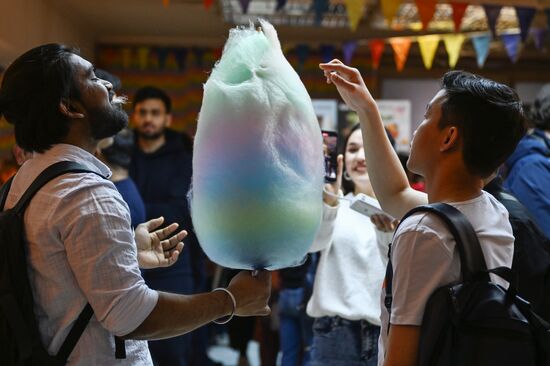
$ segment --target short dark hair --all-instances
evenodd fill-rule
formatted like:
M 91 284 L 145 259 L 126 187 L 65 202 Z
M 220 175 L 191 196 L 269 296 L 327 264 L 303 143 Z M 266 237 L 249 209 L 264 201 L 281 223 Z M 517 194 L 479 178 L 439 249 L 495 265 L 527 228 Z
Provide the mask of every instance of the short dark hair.
M 127 127 L 116 134 L 113 138 L 113 143 L 109 146 L 100 150 L 103 157 L 108 163 L 128 170 L 131 162 L 131 156 L 134 145 L 134 138 L 132 130 Z
M 17 58 L 5 71 L 0 91 L 0 115 L 4 115 L 7 121 L 14 125 L 16 141 L 19 146 L 25 150 L 30 151 L 43 152 L 49 149 L 53 144 L 58 143 L 66 136 L 69 130 L 69 118 L 59 111 L 59 103 L 65 99 L 79 98 L 80 94 L 77 86 L 73 67 L 70 61 L 70 56 L 79 54 L 75 49 L 59 44 L 46 44 L 32 49 Z
M 535 127 L 543 130 L 550 131 L 550 84 L 547 84 L 542 87 L 537 96 L 533 104 L 532 109 L 531 118 L 533 123 Z
M 485 178 L 495 171 L 515 149 L 516 145 L 526 132 L 526 124 L 521 102 L 516 92 L 508 86 L 462 71 L 450 71 L 445 74 L 442 81 L 442 86 L 446 94 L 446 98 L 442 104 L 442 114 L 439 123 L 440 128 L 453 125 L 458 128 L 462 141 L 462 150 L 465 166 L 471 174 Z
M 165 107 L 167 113 L 171 113 L 171 100 L 169 96 L 162 90 L 158 88 L 151 86 L 147 86 L 138 90 L 135 95 L 133 101 L 133 108 L 135 109 L 136 105 L 145 100 L 150 99 L 160 99 L 163 103 Z

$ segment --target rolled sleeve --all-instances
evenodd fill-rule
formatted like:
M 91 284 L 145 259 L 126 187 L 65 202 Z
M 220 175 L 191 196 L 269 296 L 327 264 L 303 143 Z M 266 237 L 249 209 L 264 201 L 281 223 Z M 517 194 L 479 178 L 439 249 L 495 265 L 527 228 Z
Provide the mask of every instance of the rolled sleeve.
M 60 206 L 52 217 L 58 218 L 55 224 L 65 245 L 68 261 L 73 271 L 79 287 L 94 310 L 94 315 L 104 328 L 116 335 L 125 335 L 136 329 L 149 315 L 158 302 L 158 292 L 148 288 L 140 274 L 137 258 L 137 251 L 130 222 L 130 215 L 120 195 L 109 181 L 102 182 L 84 177 L 82 183 L 82 188 L 73 192 L 66 199 L 80 204 L 73 206 Z
M 335 224 L 336 219 L 340 205 L 334 206 L 330 206 L 323 202 L 323 206 L 322 221 L 320 227 L 318 231 L 315 239 L 310 249 L 309 248 L 309 253 L 317 252 L 325 249 L 329 247 L 331 243 L 334 230 Z

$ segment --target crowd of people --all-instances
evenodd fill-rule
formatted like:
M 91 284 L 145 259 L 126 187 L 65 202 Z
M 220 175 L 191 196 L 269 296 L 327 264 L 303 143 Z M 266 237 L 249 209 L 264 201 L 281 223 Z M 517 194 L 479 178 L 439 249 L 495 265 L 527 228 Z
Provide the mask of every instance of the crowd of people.
M 235 363 L 247 365 L 246 347 L 252 338 L 259 339 L 262 365 L 275 365 L 280 350 L 282 366 L 326 366 L 416 365 L 423 315 L 429 298 L 437 288 L 460 280 L 460 262 L 452 233 L 434 215 L 422 211 L 399 221 L 412 208 L 434 202 L 447 202 L 465 215 L 475 229 L 487 267 L 511 267 L 519 272 L 518 293 L 529 301 L 540 316 L 550 320 L 550 293 L 546 289 L 550 276 L 550 85 L 543 87 L 527 117 L 513 88 L 465 72 L 451 71 L 442 78 L 442 88 L 428 104 L 425 117 L 412 138 L 410 155 L 406 159 L 396 153 L 374 101 L 359 72 L 337 60 L 319 65 L 328 84 L 334 84 L 346 104 L 357 113 L 360 121 L 345 138 L 337 163 L 336 181 L 324 184 L 322 223 L 304 264 L 272 273 L 221 270 L 207 260 L 194 233 L 187 200 L 192 174 L 192 144 L 181 134 L 171 129 L 171 101 L 166 93 L 152 85 L 138 90 L 132 100 L 131 129 L 119 95 L 120 81 L 109 73 L 96 69 L 71 48 L 52 43 L 25 52 L 4 72 L 0 94 L 0 113 L 14 126 L 17 145 L 13 148 L 13 164 L 3 167 L 2 182 L 14 175 L 3 209 L 13 208 L 33 180 L 51 164 L 66 160 L 81 163 L 90 173 L 69 173 L 53 179 L 40 190 L 25 210 L 24 225 L 28 270 L 40 340 L 49 354 L 56 355 L 85 304 L 90 303 L 94 315 L 68 358 L 71 365 L 210 365 L 207 350 L 217 335 L 226 331 L 239 356 Z M 362 193 L 376 199 L 387 215 L 366 216 L 350 208 L 350 201 Z M 389 258 L 392 272 L 392 304 L 384 307 L 384 287 Z M 117 337 L 124 339 L 125 358 L 118 358 Z M 494 282 L 508 286 L 495 277 Z

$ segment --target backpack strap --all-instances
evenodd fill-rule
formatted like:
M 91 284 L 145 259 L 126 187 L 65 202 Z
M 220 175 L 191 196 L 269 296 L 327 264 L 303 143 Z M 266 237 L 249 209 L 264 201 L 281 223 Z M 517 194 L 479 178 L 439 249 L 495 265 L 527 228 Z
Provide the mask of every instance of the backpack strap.
M 400 225 L 410 216 L 419 212 L 427 212 L 432 213 L 439 217 L 445 224 L 453 236 L 455 240 L 460 259 L 462 276 L 464 281 L 470 281 L 474 279 L 486 279 L 488 282 L 490 279 L 486 264 L 480 244 L 474 229 L 469 221 L 459 210 L 452 206 L 444 203 L 434 203 L 432 204 L 419 206 L 409 211 L 401 220 Z M 388 255 L 388 264 L 386 269 L 385 284 L 385 296 L 384 303 L 391 320 L 392 292 L 393 268 L 391 260 L 391 243 Z
M 83 165 L 72 161 L 62 161 L 53 164 L 40 173 L 16 204 L 13 209 L 17 214 L 21 216 L 36 193 L 47 183 L 57 177 L 67 173 L 93 173 L 107 180 L 107 178 L 96 172 L 89 169 Z M 55 357 L 56 361 L 59 365 L 65 365 L 68 358 L 82 334 L 93 314 L 93 309 L 88 302 L 77 319 Z M 10 186 L 13 176 L 1 189 L 2 208 L 6 197 L 9 190 L 8 182 Z
M 4 208 L 11 185 L 14 178 L 14 176 L 12 176 L 9 180 L 4 183 L 0 189 L 0 210 L 1 212 Z
M 81 164 L 70 161 L 62 161 L 53 164 L 44 170 L 33 182 L 14 207 L 14 211 L 19 215 L 23 213 L 25 209 L 38 190 L 42 188 L 48 182 L 61 175 L 68 173 L 93 173 L 107 180 L 107 178 L 98 173 L 91 170 Z

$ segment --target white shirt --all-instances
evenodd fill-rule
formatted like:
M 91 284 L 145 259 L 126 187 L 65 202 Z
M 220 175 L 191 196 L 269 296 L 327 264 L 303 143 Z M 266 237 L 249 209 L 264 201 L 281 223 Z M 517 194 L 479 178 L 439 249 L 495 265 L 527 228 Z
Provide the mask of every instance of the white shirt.
M 459 255 L 455 247 L 456 242 L 441 219 L 431 213 L 416 213 L 405 220 L 397 230 L 392 245 L 392 260 L 393 270 L 391 324 L 421 326 L 425 306 L 432 293 L 438 288 L 459 280 L 461 276 Z M 502 266 L 511 267 L 513 258 L 514 242 L 511 225 L 508 220 L 508 211 L 491 195 L 483 191 L 480 196 L 468 201 L 452 203 L 454 207 L 461 211 L 469 220 L 477 234 L 488 269 Z M 384 305 L 385 290 L 380 299 L 382 310 L 382 327 L 380 335 L 378 364 L 383 365 L 387 343 L 388 313 Z M 490 276 L 494 282 L 507 286 L 505 281 L 495 276 Z
M 359 320 L 364 319 L 372 324 L 380 325 L 380 305 L 379 300 L 383 278 L 385 273 L 385 264 L 380 252 L 387 253 L 387 248 L 393 233 L 384 233 L 375 229 L 369 218 L 349 208 L 349 201 L 341 200 L 339 206 L 333 207 L 324 204 L 322 223 L 316 238 L 309 252 L 320 251 L 320 257 L 314 282 L 314 287 L 312 295 L 307 307 L 307 314 L 313 317 L 338 316 L 348 320 Z M 350 193 L 345 197 L 350 199 L 354 195 Z
M 129 210 L 113 183 L 92 173 L 69 173 L 56 178 L 48 183 L 34 196 L 24 214 L 24 224 L 27 246 L 28 274 L 34 298 L 34 309 L 43 343 L 51 355 L 57 352 L 75 321 L 87 302 L 91 304 L 94 314 L 68 360 L 70 365 L 153 365 L 146 341 L 126 341 L 127 359 L 116 361 L 113 334 L 121 336 L 131 333 L 145 320 L 157 303 L 159 293 L 148 288 L 140 274 L 137 259 L 137 251 L 131 228 Z M 13 207 L 35 178 L 47 167 L 56 162 L 66 160 L 78 162 L 106 177 L 110 176 L 110 170 L 92 155 L 84 150 L 72 145 L 58 144 L 42 154 L 37 154 L 23 165 L 14 180 L 6 202 L 6 208 Z

